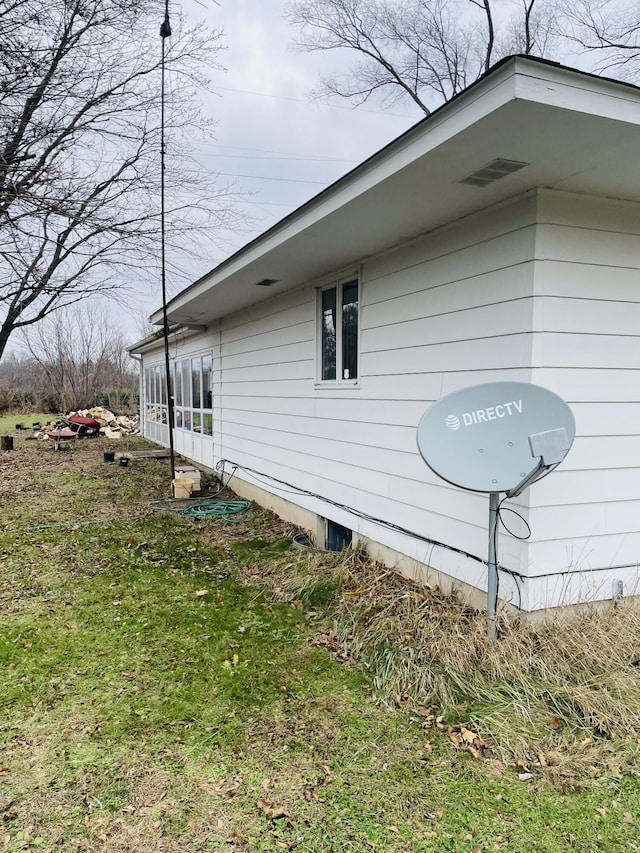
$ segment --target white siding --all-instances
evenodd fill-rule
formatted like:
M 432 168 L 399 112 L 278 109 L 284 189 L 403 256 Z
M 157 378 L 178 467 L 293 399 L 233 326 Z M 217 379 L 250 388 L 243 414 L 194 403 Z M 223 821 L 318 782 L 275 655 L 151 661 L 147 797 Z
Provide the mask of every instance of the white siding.
M 565 605 L 589 598 L 610 598 L 613 578 L 622 578 L 628 594 L 636 588 L 640 558 L 640 288 L 640 209 L 634 204 L 602 199 L 590 199 L 546 191 L 539 194 L 539 222 L 536 241 L 533 365 L 532 380 L 561 394 L 570 404 L 576 417 L 577 433 L 574 447 L 559 471 L 530 490 L 532 538 L 529 556 L 531 574 L 539 578 L 530 583 L 528 608 L 541 607 L 548 595 Z
M 360 376 L 357 385 L 324 385 L 317 381 L 316 283 L 300 282 L 299 288 L 223 319 L 216 329 L 178 344 L 172 353 L 179 358 L 207 350 L 214 352 L 214 437 L 180 436 L 177 450 L 209 465 L 222 458 L 240 466 L 238 476 L 311 512 L 337 522 L 399 554 L 398 567 L 403 567 L 402 555 L 482 590 L 486 585 L 488 498 L 448 486 L 427 468 L 416 450 L 416 426 L 425 409 L 440 396 L 470 385 L 499 380 L 532 381 L 556 392 L 571 404 L 578 425 L 575 445 L 563 466 L 510 503 L 532 527 L 529 542 L 500 534 L 501 595 L 528 610 L 611 596 L 611 580 L 622 579 L 629 594 L 638 588 L 640 493 L 640 212 L 635 205 L 542 191 L 470 217 L 362 263 L 360 281 Z M 413 532 L 415 537 L 377 523 L 376 518 Z M 480 559 L 426 542 L 431 538 Z
M 496 378 L 530 379 L 535 197 L 528 197 L 456 224 L 363 264 L 361 276 L 361 356 L 359 386 L 327 387 L 316 381 L 316 288 L 310 285 L 223 320 L 221 328 L 221 457 L 260 472 L 260 477 L 239 471 L 242 477 L 399 552 L 481 588 L 487 583 L 484 564 L 381 526 L 363 515 L 381 519 L 483 558 L 486 554 L 488 499 L 450 487 L 430 472 L 416 451 L 416 423 L 431 402 L 451 390 Z M 504 545 L 503 560 L 519 570 L 526 564 L 526 545 L 511 539 Z M 269 478 L 278 478 L 328 501 L 280 487 Z M 505 577 L 504 589 L 514 585 Z

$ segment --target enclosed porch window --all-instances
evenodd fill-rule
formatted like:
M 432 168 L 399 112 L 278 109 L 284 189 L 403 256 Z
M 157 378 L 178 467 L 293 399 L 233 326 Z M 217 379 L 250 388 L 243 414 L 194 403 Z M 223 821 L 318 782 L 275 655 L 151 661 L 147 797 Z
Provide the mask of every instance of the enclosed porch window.
M 202 355 L 176 361 L 172 366 L 174 383 L 175 411 L 175 428 L 211 436 L 213 432 L 213 399 L 212 390 L 213 368 L 213 360 L 211 355 Z

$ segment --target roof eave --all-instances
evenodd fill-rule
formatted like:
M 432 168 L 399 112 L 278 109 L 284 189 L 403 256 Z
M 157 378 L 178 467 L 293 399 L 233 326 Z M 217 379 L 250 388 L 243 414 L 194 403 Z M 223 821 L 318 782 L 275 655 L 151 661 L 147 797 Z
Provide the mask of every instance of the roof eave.
M 467 144 L 471 133 L 480 134 L 475 129 L 488 121 L 509 103 L 519 101 L 563 110 L 569 97 L 578 102 L 578 111 L 585 113 L 592 111 L 604 118 L 613 117 L 624 108 L 637 110 L 639 88 L 566 68 L 558 64 L 528 57 L 514 56 L 505 59 L 469 88 L 424 119 L 330 186 L 291 213 L 192 284 L 171 300 L 167 307 L 171 320 L 185 322 L 191 308 L 203 308 L 203 297 L 215 291 L 218 297 L 215 302 L 207 297 L 207 321 L 223 316 L 226 310 L 237 310 L 260 301 L 270 294 L 266 289 L 256 290 L 258 279 L 272 274 L 268 268 L 270 260 L 281 259 L 285 243 L 294 251 L 304 244 L 303 236 L 316 234 L 349 205 L 353 207 L 374 189 L 401 183 L 399 176 L 417 163 L 436 156 L 433 152 L 448 151 L 447 142 L 466 133 Z M 162 323 L 162 311 L 158 310 L 150 317 L 153 323 Z M 520 192 L 534 187 L 511 183 Z M 313 273 L 309 261 L 308 270 L 298 269 L 299 273 Z M 229 287 L 234 290 L 233 300 L 229 296 Z M 362 260 L 364 255 L 349 260 Z M 278 292 L 278 284 L 271 292 Z

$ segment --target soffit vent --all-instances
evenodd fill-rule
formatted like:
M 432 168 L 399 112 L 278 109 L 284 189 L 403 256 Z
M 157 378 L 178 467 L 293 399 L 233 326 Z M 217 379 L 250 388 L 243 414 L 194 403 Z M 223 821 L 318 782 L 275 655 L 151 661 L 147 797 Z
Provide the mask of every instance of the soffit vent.
M 256 286 L 265 287 L 269 287 L 278 282 L 280 280 L 276 279 L 266 278 L 258 282 L 256 282 Z
M 461 180 L 460 183 L 480 187 L 484 187 L 500 179 L 521 169 L 531 164 L 524 162 L 498 158 L 482 167 Z

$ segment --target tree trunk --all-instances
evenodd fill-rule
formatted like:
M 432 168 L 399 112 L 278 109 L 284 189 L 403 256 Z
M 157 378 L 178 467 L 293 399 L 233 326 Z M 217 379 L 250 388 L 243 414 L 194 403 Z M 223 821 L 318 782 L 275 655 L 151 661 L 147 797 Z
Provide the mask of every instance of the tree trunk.
M 13 436 L 6 435 L 0 437 L 0 449 L 4 451 L 13 450 Z
M 10 336 L 13 331 L 13 326 L 6 321 L 0 325 L 0 362 L 3 356 Z

